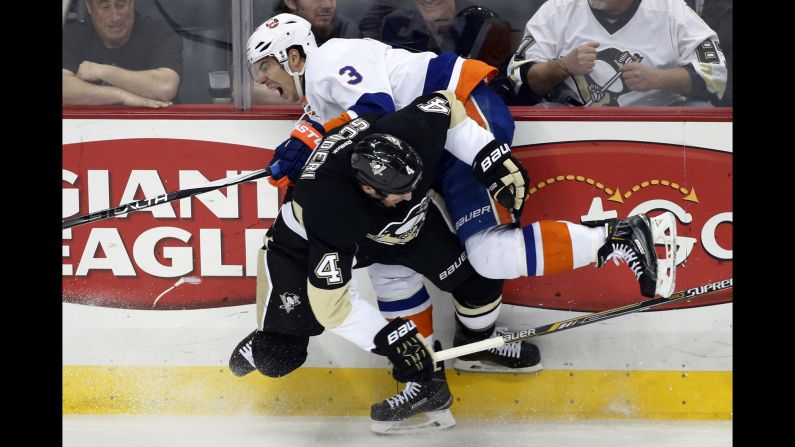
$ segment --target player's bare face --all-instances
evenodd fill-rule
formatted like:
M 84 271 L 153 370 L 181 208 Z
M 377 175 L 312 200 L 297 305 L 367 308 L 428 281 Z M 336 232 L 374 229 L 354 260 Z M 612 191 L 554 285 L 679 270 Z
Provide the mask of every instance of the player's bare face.
M 106 47 L 111 48 L 117 48 L 122 46 L 127 43 L 132 32 L 134 21 L 134 0 L 88 0 L 86 5 L 95 29 Z
M 411 200 L 412 196 L 412 191 L 404 194 L 389 194 L 385 196 L 378 193 L 371 187 L 366 185 L 362 185 L 362 190 L 370 197 L 377 200 L 386 207 L 395 207 L 399 203 L 403 201 L 407 201 Z
M 271 57 L 266 57 L 254 63 L 251 70 L 253 79 L 256 83 L 264 85 L 270 89 L 277 91 L 281 98 L 291 102 L 295 102 L 299 101 L 298 93 L 293 78 L 287 72 L 282 65 L 277 62 L 275 58 Z

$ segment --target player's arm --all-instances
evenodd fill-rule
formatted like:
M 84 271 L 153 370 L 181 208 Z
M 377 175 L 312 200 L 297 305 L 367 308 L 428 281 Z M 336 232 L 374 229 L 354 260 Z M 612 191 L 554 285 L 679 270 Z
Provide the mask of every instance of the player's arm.
M 433 105 L 443 108 L 448 106 L 450 119 L 444 148 L 457 158 L 473 167 L 473 175 L 485 186 L 492 197 L 508 209 L 521 212 L 527 193 L 529 179 L 521 162 L 512 155 L 508 144 L 495 139 L 493 134 L 479 125 L 467 116 L 463 105 L 451 91 L 441 91 L 420 98 L 416 103 L 419 108 L 425 108 L 425 113 L 434 114 Z M 431 101 L 422 99 L 431 96 Z
M 306 70 L 307 96 L 308 102 L 322 118 L 325 129 L 330 130 L 366 114 L 381 116 L 393 113 L 396 109 L 391 93 L 392 89 L 386 69 L 381 62 L 372 60 L 359 54 L 348 54 L 356 48 L 341 46 L 339 51 L 318 52 L 313 54 L 310 68 Z M 341 108 L 343 113 L 337 114 Z

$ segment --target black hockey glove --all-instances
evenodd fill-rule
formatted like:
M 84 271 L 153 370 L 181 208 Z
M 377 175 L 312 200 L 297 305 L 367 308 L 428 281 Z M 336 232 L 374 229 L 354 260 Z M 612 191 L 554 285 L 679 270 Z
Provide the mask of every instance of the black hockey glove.
M 521 162 L 512 156 L 510 148 L 507 144 L 494 140 L 481 149 L 475 157 L 473 164 L 474 175 L 481 183 L 485 185 L 490 195 L 501 204 L 510 210 L 521 213 L 527 194 L 527 187 L 529 183 L 529 178 Z
M 400 382 L 408 382 L 427 381 L 431 379 L 434 371 L 434 366 L 431 356 L 430 349 L 420 335 L 414 322 L 396 317 L 376 334 L 374 338 L 375 348 L 371 352 L 388 357 L 393 365 L 393 377 Z

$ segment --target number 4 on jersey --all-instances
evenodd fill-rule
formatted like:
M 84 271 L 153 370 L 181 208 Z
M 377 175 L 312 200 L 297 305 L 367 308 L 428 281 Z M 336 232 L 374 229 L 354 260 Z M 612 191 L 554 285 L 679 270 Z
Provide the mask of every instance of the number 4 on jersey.
M 434 97 L 429 101 L 425 103 L 421 103 L 416 106 L 420 109 L 425 112 L 441 113 L 442 114 L 449 115 L 450 109 L 448 102 L 444 99 L 439 97 Z
M 336 284 L 341 284 L 343 281 L 342 274 L 337 264 L 339 259 L 338 254 L 336 253 L 328 253 L 322 258 L 315 269 L 316 276 L 320 278 L 325 278 L 329 285 Z

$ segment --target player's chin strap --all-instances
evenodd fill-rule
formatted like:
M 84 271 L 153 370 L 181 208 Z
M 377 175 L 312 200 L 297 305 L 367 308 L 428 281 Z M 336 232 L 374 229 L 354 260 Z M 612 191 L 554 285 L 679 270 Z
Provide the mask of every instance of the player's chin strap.
M 565 330 L 625 315 L 682 300 L 695 298 L 732 288 L 733 284 L 733 278 L 695 287 L 674 293 L 667 298 L 663 297 L 654 298 L 632 304 L 550 324 L 520 331 L 516 333 L 506 333 L 500 337 L 496 337 L 432 353 L 433 361 L 437 362 L 503 346 L 503 345 L 531 338 Z

